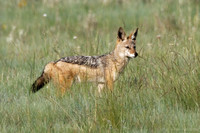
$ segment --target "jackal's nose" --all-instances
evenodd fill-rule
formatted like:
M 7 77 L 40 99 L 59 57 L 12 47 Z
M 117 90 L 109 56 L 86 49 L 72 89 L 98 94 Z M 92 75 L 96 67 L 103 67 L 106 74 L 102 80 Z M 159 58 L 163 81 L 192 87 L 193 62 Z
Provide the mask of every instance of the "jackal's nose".
M 138 54 L 136 51 L 135 55 L 135 59 L 138 55 Z

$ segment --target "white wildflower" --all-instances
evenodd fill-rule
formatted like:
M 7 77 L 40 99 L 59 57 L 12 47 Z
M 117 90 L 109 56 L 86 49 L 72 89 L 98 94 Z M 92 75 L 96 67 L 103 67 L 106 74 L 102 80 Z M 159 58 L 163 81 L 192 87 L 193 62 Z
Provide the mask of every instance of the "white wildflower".
M 47 14 L 45 13 L 44 12 L 43 17 L 47 17 Z
M 11 34 L 10 33 L 6 39 L 7 43 L 11 43 L 13 40 L 13 35 Z
M 17 27 L 13 25 L 12 28 L 11 32 L 10 33 L 6 39 L 7 43 L 9 43 L 13 42 L 14 39 L 13 34 L 16 28 Z
M 159 39 L 161 38 L 161 35 L 158 35 L 156 36 L 158 40 Z
M 152 46 L 152 43 L 147 43 L 147 46 L 150 46 L 148 47 Z
M 188 40 L 191 41 L 192 39 L 192 37 L 189 37 Z
M 77 46 L 77 52 L 80 52 L 81 47 L 79 46 Z
M 73 36 L 73 39 L 77 39 L 77 36 Z
M 24 32 L 21 28 L 19 31 L 19 37 L 21 38 L 23 36 Z

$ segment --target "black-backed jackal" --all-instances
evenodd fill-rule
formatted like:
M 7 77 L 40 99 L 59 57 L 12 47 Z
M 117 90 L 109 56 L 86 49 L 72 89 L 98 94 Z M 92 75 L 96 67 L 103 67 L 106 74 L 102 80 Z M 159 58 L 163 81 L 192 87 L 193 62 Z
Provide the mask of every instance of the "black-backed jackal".
M 41 75 L 33 84 L 31 88 L 32 93 L 33 92 L 37 92 L 39 90 L 46 84 L 51 80 L 53 80 L 56 85 L 61 89 L 61 93 L 64 94 L 66 90 L 70 88 L 74 81 L 75 82 L 94 82 L 98 84 L 98 91 L 101 92 L 101 91 L 104 87 L 106 85 L 108 89 L 113 90 L 113 85 L 116 80 L 127 64 L 131 58 L 133 58 L 137 57 L 136 46 L 136 40 L 138 29 L 138 28 L 132 33 L 127 37 L 123 29 L 123 28 L 120 27 L 118 31 L 116 45 L 113 51 L 108 54 L 103 55 L 99 56 L 71 56 L 62 58 L 54 62 L 51 62 L 46 65 Z

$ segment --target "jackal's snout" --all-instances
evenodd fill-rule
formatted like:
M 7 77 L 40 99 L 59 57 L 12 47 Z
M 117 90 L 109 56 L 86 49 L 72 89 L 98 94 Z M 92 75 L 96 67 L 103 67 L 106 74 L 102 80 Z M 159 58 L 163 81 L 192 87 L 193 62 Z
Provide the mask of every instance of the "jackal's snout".
M 136 53 L 135 51 L 135 57 L 134 57 L 135 59 L 138 55 L 137 51 Z

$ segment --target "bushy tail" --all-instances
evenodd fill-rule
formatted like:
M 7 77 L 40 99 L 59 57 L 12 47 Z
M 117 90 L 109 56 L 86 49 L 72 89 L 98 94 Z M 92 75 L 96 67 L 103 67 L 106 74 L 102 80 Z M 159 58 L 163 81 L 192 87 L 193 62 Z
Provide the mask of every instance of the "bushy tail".
M 33 84 L 30 91 L 34 93 L 41 89 L 43 86 L 44 88 L 44 84 L 45 85 L 49 82 L 50 78 L 51 77 L 48 77 L 45 73 L 41 73 L 43 74 L 39 77 L 38 78 Z
M 53 68 L 53 64 L 55 63 L 48 63 L 45 67 L 43 72 L 39 78 L 38 76 L 38 79 L 33 83 L 31 89 L 29 90 L 33 93 L 37 92 L 39 90 L 43 87 L 50 81 L 51 77 L 50 78 L 50 73 Z

